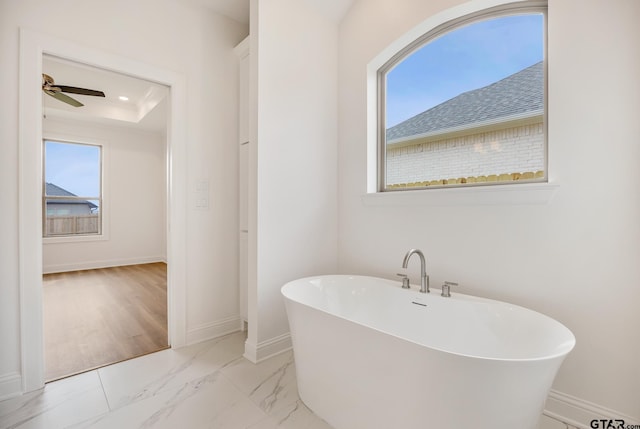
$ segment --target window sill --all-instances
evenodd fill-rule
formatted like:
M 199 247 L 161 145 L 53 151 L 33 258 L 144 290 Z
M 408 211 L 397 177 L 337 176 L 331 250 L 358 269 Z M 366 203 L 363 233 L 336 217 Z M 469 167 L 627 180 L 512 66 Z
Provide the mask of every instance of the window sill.
M 72 236 L 50 237 L 43 237 L 43 244 L 45 245 L 50 244 L 69 243 L 92 242 L 99 241 L 104 241 L 108 240 L 108 236 L 105 234 L 101 234 L 99 235 L 84 235 Z
M 559 186 L 557 183 L 541 183 L 463 187 L 396 191 L 371 193 L 363 195 L 361 199 L 364 206 L 467 206 L 490 205 L 544 205 L 549 203 Z

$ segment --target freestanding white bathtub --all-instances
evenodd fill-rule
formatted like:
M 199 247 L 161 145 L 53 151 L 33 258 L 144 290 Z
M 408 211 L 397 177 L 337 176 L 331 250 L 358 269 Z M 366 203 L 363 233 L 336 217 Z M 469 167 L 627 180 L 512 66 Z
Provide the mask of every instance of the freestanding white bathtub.
M 450 298 L 441 297 L 438 289 L 428 294 L 400 288 L 398 282 L 373 277 L 332 275 L 300 279 L 289 283 L 282 288 L 292 336 L 299 394 L 306 405 L 336 429 L 442 429 L 465 428 L 488 429 L 535 429 L 554 378 L 563 360 L 576 344 L 573 334 L 560 323 L 542 314 L 514 305 L 452 292 Z

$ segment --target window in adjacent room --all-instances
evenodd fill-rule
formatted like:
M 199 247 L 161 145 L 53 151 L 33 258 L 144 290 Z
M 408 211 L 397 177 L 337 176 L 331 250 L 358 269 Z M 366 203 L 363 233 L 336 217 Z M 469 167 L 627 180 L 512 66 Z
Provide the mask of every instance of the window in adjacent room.
M 547 157 L 545 113 L 546 74 L 545 53 L 545 8 L 511 7 L 462 18 L 433 30 L 403 50 L 380 69 L 378 74 L 379 96 L 379 190 L 386 191 L 449 186 L 460 186 L 547 181 Z
M 98 145 L 73 143 L 45 140 L 44 145 L 43 222 L 43 237 L 68 237 L 77 236 L 100 235 L 102 231 L 102 147 Z

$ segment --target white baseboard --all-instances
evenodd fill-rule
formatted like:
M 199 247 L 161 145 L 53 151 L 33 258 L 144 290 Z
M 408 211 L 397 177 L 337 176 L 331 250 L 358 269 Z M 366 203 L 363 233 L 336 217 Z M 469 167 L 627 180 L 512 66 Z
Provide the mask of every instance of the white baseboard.
M 241 330 L 242 322 L 240 316 L 235 316 L 220 320 L 205 324 L 192 328 L 187 329 L 186 340 L 187 345 L 193 344 L 208 340 L 239 331 Z
M 245 350 L 244 357 L 253 363 L 258 363 L 269 358 L 287 351 L 292 348 L 292 343 L 290 333 L 286 333 L 268 340 L 263 341 L 257 344 L 250 343 L 248 339 L 245 343 Z
M 136 265 L 149 263 L 164 262 L 166 263 L 166 258 L 163 256 L 154 256 L 152 257 L 146 257 L 123 259 L 104 260 L 65 264 L 56 264 L 58 265 L 46 264 L 43 265 L 43 273 L 48 274 L 75 271 L 94 269 L 115 267 L 119 266 Z
M 543 412 L 546 416 L 579 429 L 591 429 L 590 421 L 595 420 L 624 420 L 625 426 L 630 425 L 638 425 L 640 424 L 638 419 L 613 410 L 564 393 L 552 389 L 547 399 L 545 409 Z
M 20 395 L 22 392 L 22 378 L 20 374 L 16 372 L 12 372 L 2 376 L 0 376 L 0 401 L 13 397 Z

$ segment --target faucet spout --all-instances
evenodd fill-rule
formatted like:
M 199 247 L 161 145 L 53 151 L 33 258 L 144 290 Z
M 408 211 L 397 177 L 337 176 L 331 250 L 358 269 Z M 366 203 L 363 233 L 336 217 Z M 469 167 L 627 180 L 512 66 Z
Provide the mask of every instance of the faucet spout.
M 426 263 L 424 255 L 419 249 L 410 249 L 406 254 L 403 261 L 402 266 L 405 270 L 407 268 L 409 260 L 413 254 L 417 254 L 419 256 L 421 265 L 421 284 L 420 293 L 430 293 L 429 284 L 429 279 L 426 273 Z

